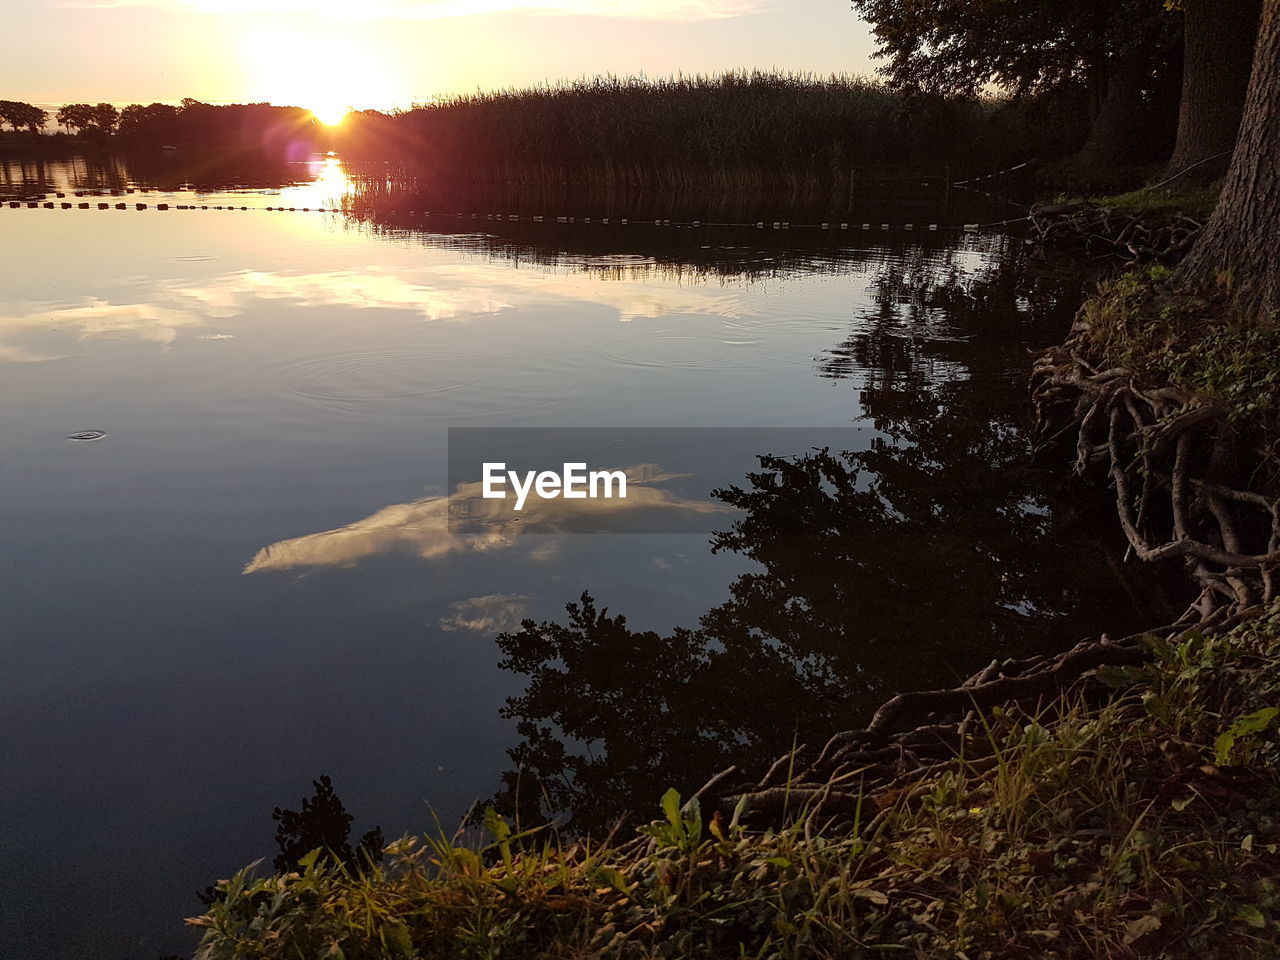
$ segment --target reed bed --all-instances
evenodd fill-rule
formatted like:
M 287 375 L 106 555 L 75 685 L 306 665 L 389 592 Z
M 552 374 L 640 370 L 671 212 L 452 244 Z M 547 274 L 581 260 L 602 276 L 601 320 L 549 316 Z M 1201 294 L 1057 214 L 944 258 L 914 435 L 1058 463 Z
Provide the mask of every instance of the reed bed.
M 351 115 L 337 137 L 344 155 L 408 160 L 421 172 L 439 179 L 479 179 L 528 184 L 598 184 L 610 186 L 791 188 L 847 183 L 856 168 L 900 168 L 927 164 L 935 170 L 944 165 L 986 170 L 1039 154 L 1057 155 L 1069 150 L 1080 133 L 1078 119 L 1053 113 L 1060 108 L 1033 101 L 907 96 L 867 78 L 752 71 L 655 79 L 610 76 L 452 97 L 392 115 L 368 111 Z

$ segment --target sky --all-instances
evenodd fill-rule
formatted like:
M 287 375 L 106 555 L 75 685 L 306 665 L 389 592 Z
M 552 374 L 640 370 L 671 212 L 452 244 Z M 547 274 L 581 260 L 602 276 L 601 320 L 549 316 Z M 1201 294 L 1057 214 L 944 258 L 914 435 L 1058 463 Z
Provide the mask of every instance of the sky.
M 849 8 L 848 0 L 22 0 L 5 12 L 6 33 L 22 42 L 9 44 L 0 63 L 0 98 L 38 103 L 175 101 L 186 96 L 208 101 L 264 101 L 332 110 L 336 105 L 385 109 L 444 95 L 603 74 L 661 76 L 749 68 L 869 75 L 874 68 L 869 30 Z

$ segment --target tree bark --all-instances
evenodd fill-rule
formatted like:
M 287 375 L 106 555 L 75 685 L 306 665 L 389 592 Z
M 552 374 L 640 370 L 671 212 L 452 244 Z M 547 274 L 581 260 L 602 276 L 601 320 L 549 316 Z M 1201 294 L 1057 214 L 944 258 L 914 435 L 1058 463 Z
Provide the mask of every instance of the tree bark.
M 1253 58 L 1262 0 L 1186 0 L 1184 11 L 1184 65 L 1177 142 L 1163 179 L 1188 172 L 1181 182 L 1206 183 L 1223 175 L 1238 134 Z
M 1088 139 L 1077 155 L 1077 164 L 1085 169 L 1113 166 L 1130 159 L 1132 132 L 1142 107 L 1142 72 L 1133 65 L 1120 64 L 1112 67 L 1099 108 L 1093 119 Z
M 1241 304 L 1263 317 L 1280 309 L 1280 181 L 1280 0 L 1264 0 L 1252 71 L 1240 131 L 1219 202 L 1202 235 L 1180 269 L 1179 276 L 1185 288 L 1205 290 L 1225 286 Z

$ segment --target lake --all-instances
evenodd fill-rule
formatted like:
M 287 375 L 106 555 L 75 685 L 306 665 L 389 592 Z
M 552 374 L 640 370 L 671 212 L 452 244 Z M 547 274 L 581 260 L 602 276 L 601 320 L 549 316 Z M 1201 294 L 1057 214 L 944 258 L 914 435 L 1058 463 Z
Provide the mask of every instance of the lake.
M 690 791 L 719 766 L 761 764 L 801 740 L 865 721 L 868 711 L 896 690 L 955 682 L 995 658 L 1059 648 L 1102 630 L 1129 630 L 1157 619 L 1160 587 L 1123 562 L 1115 519 L 1057 465 L 1035 466 L 1025 406 L 1026 350 L 1061 340 L 1084 285 L 1073 265 L 1038 259 L 1017 237 L 949 228 L 1010 217 L 1007 207 L 930 210 L 872 197 L 830 227 L 653 226 L 661 198 L 573 206 L 572 193 L 492 208 L 466 196 L 428 215 L 328 157 L 269 171 L 204 168 L 187 160 L 0 162 L 0 194 L 50 191 L 49 202 L 90 202 L 90 209 L 0 208 L 0 570 L 3 570 L 0 778 L 5 799 L 0 940 L 11 957 L 148 958 L 189 951 L 197 890 L 275 849 L 273 808 L 295 808 L 327 774 L 353 817 L 355 833 L 453 827 L 477 802 L 524 815 L 557 814 L 569 829 L 600 827 L 630 809 L 647 818 L 663 789 Z M 737 489 L 719 498 L 739 510 L 705 530 L 510 536 L 481 549 L 440 535 L 449 429 L 701 428 L 696 442 Z M 150 188 L 117 196 L 59 199 L 51 192 Z M 155 210 L 155 204 L 254 208 Z M 266 205 L 348 212 L 264 212 Z

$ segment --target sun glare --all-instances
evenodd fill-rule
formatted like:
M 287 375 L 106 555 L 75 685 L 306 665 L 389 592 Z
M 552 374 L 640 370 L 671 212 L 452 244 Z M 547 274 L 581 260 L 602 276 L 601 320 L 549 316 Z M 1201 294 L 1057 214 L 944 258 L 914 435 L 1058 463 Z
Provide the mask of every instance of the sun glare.
M 346 39 L 331 30 L 314 29 L 296 32 L 288 44 L 281 44 L 278 35 L 265 29 L 250 32 L 242 37 L 240 54 L 245 84 L 254 96 L 281 105 L 301 106 L 308 109 L 320 123 L 330 126 L 340 124 L 353 107 L 388 109 L 398 102 L 402 85 L 390 65 L 365 46 Z M 342 69 L 332 69 L 332 64 L 342 64 Z
M 322 124 L 328 126 L 337 126 L 344 120 L 349 111 L 348 107 L 334 104 L 311 107 L 312 115 Z

